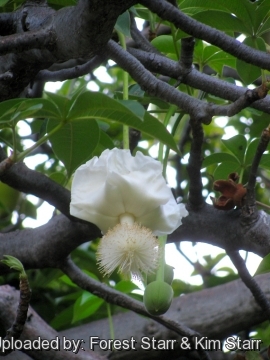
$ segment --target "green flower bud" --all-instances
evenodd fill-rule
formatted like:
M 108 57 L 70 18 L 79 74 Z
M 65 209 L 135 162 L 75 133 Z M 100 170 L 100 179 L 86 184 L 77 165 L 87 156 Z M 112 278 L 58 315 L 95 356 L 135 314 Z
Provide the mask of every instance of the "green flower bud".
M 165 264 L 164 271 L 164 281 L 170 285 L 171 285 L 173 280 L 174 274 L 174 268 L 171 266 L 167 264 Z M 154 281 L 156 280 L 156 271 L 155 273 L 151 273 L 147 275 L 147 284 L 149 284 Z
M 147 285 L 144 294 L 144 304 L 146 309 L 149 314 L 157 316 L 165 313 L 169 308 L 171 304 L 173 297 L 173 289 L 168 283 L 160 281 L 154 281 Z

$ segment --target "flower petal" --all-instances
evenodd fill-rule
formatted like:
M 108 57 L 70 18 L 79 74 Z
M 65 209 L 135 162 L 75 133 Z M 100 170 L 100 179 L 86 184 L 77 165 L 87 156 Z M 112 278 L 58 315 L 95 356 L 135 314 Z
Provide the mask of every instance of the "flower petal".
M 170 233 L 181 224 L 182 215 L 179 207 L 176 203 L 172 193 L 165 181 L 162 175 L 162 167 L 160 163 L 148 156 L 144 156 L 141 152 L 137 152 L 135 157 L 131 156 L 129 150 L 120 150 L 116 148 L 112 150 L 105 150 L 99 158 L 95 157 L 77 169 L 72 183 L 70 213 L 75 216 L 96 224 L 104 234 L 119 222 L 119 216 L 126 213 L 133 215 L 138 222 L 149 227 L 153 231 L 157 234 L 165 234 Z M 189 213 L 185 212 L 185 216 Z

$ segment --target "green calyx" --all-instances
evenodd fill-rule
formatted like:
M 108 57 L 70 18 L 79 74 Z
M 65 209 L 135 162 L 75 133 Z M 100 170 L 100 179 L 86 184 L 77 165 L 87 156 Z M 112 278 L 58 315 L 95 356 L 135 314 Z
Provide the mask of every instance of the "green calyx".
M 171 304 L 173 297 L 173 290 L 171 286 L 167 282 L 159 281 L 154 281 L 147 285 L 144 294 L 144 304 L 146 309 L 149 314 L 157 316 L 165 313 L 169 308 Z

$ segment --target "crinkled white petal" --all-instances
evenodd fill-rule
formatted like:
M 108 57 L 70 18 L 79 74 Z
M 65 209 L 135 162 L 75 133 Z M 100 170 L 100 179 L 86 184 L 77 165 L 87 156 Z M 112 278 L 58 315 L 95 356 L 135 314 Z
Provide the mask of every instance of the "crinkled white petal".
M 189 213 L 186 209 L 184 204 L 177 204 L 173 196 L 166 205 L 161 206 L 149 213 L 143 217 L 137 219 L 137 221 L 146 227 L 152 229 L 154 235 L 160 236 L 170 234 L 182 224 L 182 218 L 188 216 Z
M 112 229 L 101 239 L 97 252 L 97 258 L 100 269 L 104 274 L 109 275 L 117 268 L 118 268 L 120 272 L 127 276 L 132 275 L 137 278 L 142 278 L 142 273 L 147 273 L 152 272 L 156 269 L 158 262 L 158 242 L 150 230 L 135 223 L 131 225 L 126 223 L 118 224 Z
M 148 227 L 156 234 L 167 234 L 172 232 L 181 224 L 181 214 L 180 208 L 176 203 L 173 196 L 162 175 L 162 167 L 160 163 L 148 156 L 144 156 L 141 152 L 137 152 L 135 157 L 131 156 L 129 150 L 121 150 L 116 148 L 112 150 L 105 150 L 99 158 L 95 157 L 77 169 L 72 184 L 70 213 L 72 215 L 95 224 L 105 233 L 119 222 L 119 216 L 125 213 L 130 213 L 135 217 L 136 221 Z

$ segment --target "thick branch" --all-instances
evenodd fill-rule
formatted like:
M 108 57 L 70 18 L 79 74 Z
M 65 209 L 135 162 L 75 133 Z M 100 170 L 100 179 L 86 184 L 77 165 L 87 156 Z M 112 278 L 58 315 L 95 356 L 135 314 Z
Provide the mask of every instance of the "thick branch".
M 270 251 L 270 216 L 262 211 L 258 211 L 258 218 L 256 222 L 249 225 L 242 226 L 240 221 L 241 213 L 239 210 L 235 210 L 223 212 L 216 209 L 212 205 L 205 204 L 200 210 L 189 208 L 189 216 L 183 219 L 183 224 L 172 234 L 168 238 L 169 242 L 188 241 L 193 241 L 207 243 L 220 247 L 226 250 L 244 250 L 253 252 L 261 256 L 266 256 Z M 73 250 L 81 244 L 101 236 L 99 229 L 93 224 L 85 224 L 71 221 L 66 217 L 62 215 L 57 215 L 46 224 L 35 229 L 29 229 L 2 234 L 0 236 L 0 258 L 7 254 L 19 258 L 27 269 L 35 268 L 58 267 L 66 256 Z M 0 269 L 5 270 L 3 266 Z
M 31 194 L 36 196 L 46 201 L 57 208 L 60 211 L 67 216 L 71 218 L 69 210 L 70 198 L 70 191 L 53 181 L 43 174 L 36 171 L 30 169 L 23 163 L 17 163 L 12 166 L 9 170 L 4 169 L 4 170 L 0 176 L 1 181 L 14 188 L 18 190 L 27 194 Z M 4 149 L 0 149 L 0 161 L 2 161 L 0 164 L 5 164 L 3 161 L 7 160 L 6 156 L 3 150 Z
M 94 56 L 97 51 L 100 51 L 110 38 L 116 21 L 119 15 L 137 2 L 134 0 L 97 1 L 79 0 L 76 6 L 65 7 L 58 11 L 53 10 L 39 2 L 29 2 L 15 12 L 13 17 L 15 34 L 1 38 L 3 51 L 13 51 L 8 54 L 0 57 L 0 99 L 1 101 L 18 96 L 31 81 L 33 81 L 39 71 L 49 67 L 56 62 L 61 62 L 72 59 L 85 58 L 89 59 Z M 39 49 L 35 49 L 35 36 L 44 38 L 45 42 L 50 38 L 49 34 L 55 34 L 54 42 L 46 50 L 42 43 Z M 33 50 L 22 51 L 26 49 L 31 49 Z
M 183 223 L 173 234 L 169 235 L 168 242 L 187 241 L 204 242 L 209 244 L 218 246 L 224 249 L 237 250 L 244 250 L 253 252 L 261 256 L 266 256 L 270 251 L 270 216 L 263 211 L 259 211 L 257 221 L 251 224 L 246 225 L 242 225 L 240 220 L 241 216 L 241 211 L 237 210 L 223 211 L 217 210 L 211 205 L 206 204 L 198 211 L 189 208 L 189 216 L 183 219 Z
M 17 34 L 11 35 L 7 37 L 0 37 L 0 54 L 3 55 L 11 52 L 14 53 L 18 53 L 32 49 L 43 49 L 47 47 L 53 45 L 56 39 L 56 33 L 49 31 L 37 31 L 33 32 L 29 32 L 21 34 Z
M 18 258 L 22 262 L 26 269 L 32 268 L 34 269 L 50 267 L 58 267 L 61 262 L 76 248 L 81 244 L 101 236 L 99 229 L 94 224 L 82 224 L 72 222 L 62 215 L 58 215 L 51 219 L 47 224 L 34 229 L 27 229 L 4 234 L 0 234 L 0 259 L 5 255 L 11 255 Z M 2 272 L 6 272 L 6 267 L 0 264 L 0 268 Z

